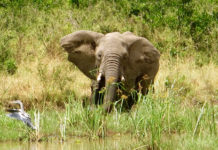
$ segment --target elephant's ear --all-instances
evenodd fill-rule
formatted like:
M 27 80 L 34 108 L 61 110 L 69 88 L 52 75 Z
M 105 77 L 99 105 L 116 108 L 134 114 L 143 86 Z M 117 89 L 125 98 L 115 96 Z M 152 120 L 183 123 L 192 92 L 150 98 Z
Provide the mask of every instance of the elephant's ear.
M 67 35 L 62 38 L 60 42 L 62 48 L 63 47 L 68 53 L 68 60 L 72 62 L 87 76 L 92 79 L 94 79 L 96 78 L 92 71 L 95 70 L 95 51 L 97 43 L 100 38 L 104 36 L 103 34 L 95 32 L 83 30 L 79 31 L 77 31 Z
M 122 34 L 128 46 L 129 60 L 129 65 L 136 69 L 138 69 L 134 66 L 142 66 L 140 67 L 140 71 L 143 67 L 145 70 L 151 67 L 152 69 L 152 65 L 155 64 L 159 64 L 160 53 L 159 52 L 146 38 L 136 36 L 132 33 L 130 32 L 126 32 Z M 138 70 L 134 70 L 137 72 L 138 72 Z

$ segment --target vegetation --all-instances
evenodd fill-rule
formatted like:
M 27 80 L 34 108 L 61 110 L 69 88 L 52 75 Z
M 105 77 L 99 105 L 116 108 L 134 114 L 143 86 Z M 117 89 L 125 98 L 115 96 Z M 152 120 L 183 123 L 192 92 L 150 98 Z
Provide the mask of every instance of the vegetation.
M 160 0 L 156 1 L 148 0 L 121 0 L 91 0 L 87 1 L 77 0 L 64 1 L 60 0 L 1 0 L 0 5 L 0 99 L 0 141 L 17 140 L 28 140 L 37 141 L 54 139 L 67 140 L 74 136 L 88 137 L 92 139 L 113 136 L 130 136 L 138 141 L 130 142 L 129 149 L 139 148 L 156 149 L 217 149 L 217 145 L 218 79 L 218 66 L 217 31 L 217 9 L 215 0 Z M 106 33 L 115 31 L 124 32 L 128 30 L 140 36 L 144 36 L 152 42 L 161 52 L 160 69 L 155 82 L 155 93 L 150 93 L 145 97 L 139 93 L 138 104 L 129 112 L 121 112 L 119 107 L 107 115 L 103 114 L 101 107 L 93 108 L 83 105 L 90 95 L 90 80 L 81 73 L 74 65 L 67 61 L 67 54 L 60 48 L 59 41 L 61 37 L 72 32 L 83 29 Z M 8 106 L 7 101 L 18 99 L 23 101 L 26 108 L 33 118 L 37 118 L 37 113 L 40 113 L 39 131 L 31 131 L 20 122 L 5 117 L 4 107 Z

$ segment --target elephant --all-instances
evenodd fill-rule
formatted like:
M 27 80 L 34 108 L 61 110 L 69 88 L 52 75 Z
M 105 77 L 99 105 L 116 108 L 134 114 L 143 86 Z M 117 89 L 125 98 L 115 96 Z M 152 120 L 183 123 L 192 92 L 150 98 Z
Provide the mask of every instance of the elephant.
M 159 69 L 159 65 L 160 53 L 146 38 L 137 36 L 132 33 L 128 31 L 123 33 L 115 32 L 104 34 L 96 32 L 85 30 L 80 30 L 67 35 L 61 38 L 60 45 L 66 50 L 68 54 L 68 60 L 76 65 L 86 76 L 92 80 L 92 95 L 97 92 L 98 96 L 98 92 L 103 88 L 105 88 L 105 94 L 103 100 L 103 107 L 107 112 L 111 111 L 112 103 L 116 101 L 116 97 L 118 88 L 117 83 L 122 82 L 126 90 L 127 91 L 131 91 L 132 88 L 145 95 L 148 93 L 149 85 L 154 84 L 154 79 Z M 98 97 L 94 96 L 95 103 L 99 101 Z M 130 102 L 130 108 L 133 104 L 133 102 Z M 93 71 L 98 72 L 94 75 Z

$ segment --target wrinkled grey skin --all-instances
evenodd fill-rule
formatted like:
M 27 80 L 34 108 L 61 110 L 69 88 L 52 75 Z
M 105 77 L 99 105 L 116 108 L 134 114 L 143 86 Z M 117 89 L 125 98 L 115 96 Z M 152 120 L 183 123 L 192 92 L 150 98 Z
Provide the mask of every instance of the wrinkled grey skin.
M 103 104 L 106 111 L 110 111 L 111 102 L 115 101 L 117 86 L 113 83 L 119 82 L 123 78 L 125 79 L 124 84 L 126 89 L 129 90 L 133 88 L 137 90 L 142 92 L 142 94 L 147 94 L 149 85 L 153 83 L 159 68 L 159 62 L 160 54 L 158 50 L 145 38 L 136 36 L 130 32 L 126 32 L 122 34 L 118 32 L 114 32 L 104 35 L 100 33 L 89 31 L 81 30 L 65 36 L 61 40 L 61 45 L 68 53 L 68 60 L 72 62 L 88 77 L 93 80 L 97 84 L 94 89 L 94 91 L 106 86 L 106 93 L 104 97 Z M 99 68 L 98 74 L 94 76 L 91 72 L 97 68 Z M 140 86 L 137 85 L 140 81 Z

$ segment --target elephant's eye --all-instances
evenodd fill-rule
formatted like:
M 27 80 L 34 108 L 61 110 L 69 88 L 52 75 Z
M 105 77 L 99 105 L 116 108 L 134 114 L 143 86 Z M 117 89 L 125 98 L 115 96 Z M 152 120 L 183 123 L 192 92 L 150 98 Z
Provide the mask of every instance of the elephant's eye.
M 92 45 L 93 51 L 96 47 L 96 43 L 95 42 L 91 42 L 91 47 Z
M 128 53 L 124 53 L 123 55 L 123 59 L 127 59 L 128 57 Z
M 102 56 L 102 54 L 100 53 L 97 54 L 97 59 L 99 59 L 100 60 Z
M 82 53 L 81 52 L 81 50 L 74 50 L 73 53 L 78 54 Z

